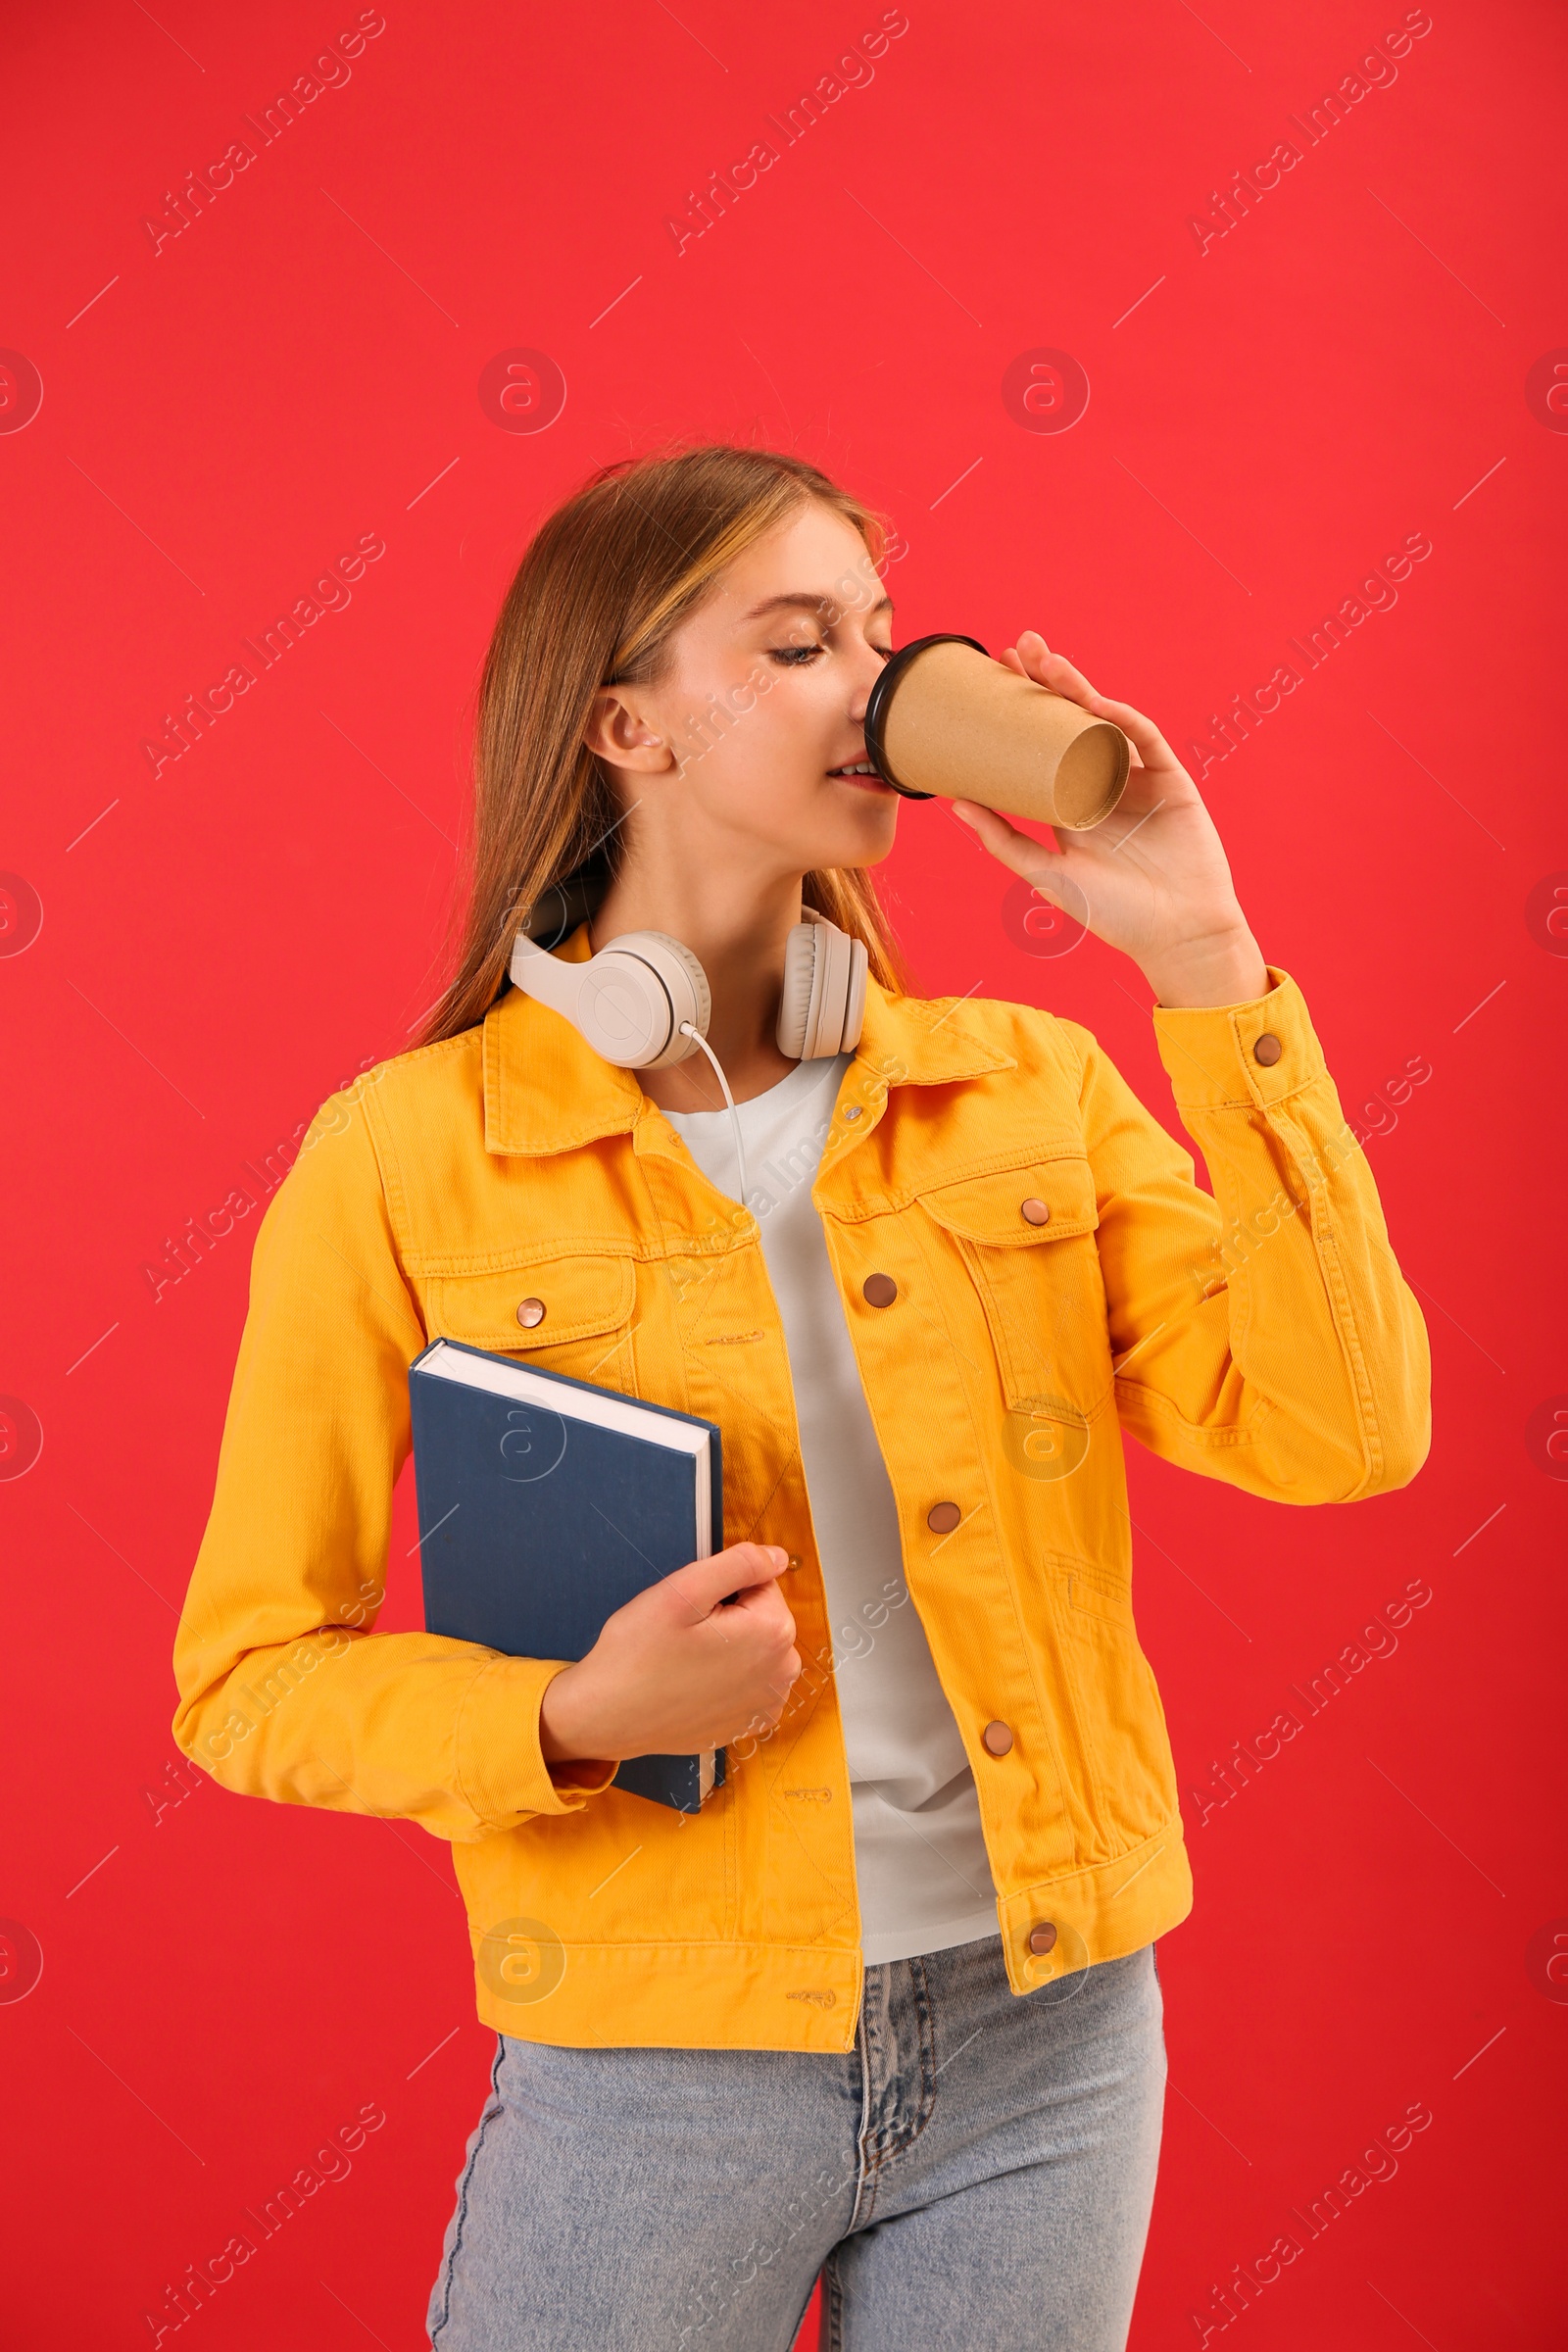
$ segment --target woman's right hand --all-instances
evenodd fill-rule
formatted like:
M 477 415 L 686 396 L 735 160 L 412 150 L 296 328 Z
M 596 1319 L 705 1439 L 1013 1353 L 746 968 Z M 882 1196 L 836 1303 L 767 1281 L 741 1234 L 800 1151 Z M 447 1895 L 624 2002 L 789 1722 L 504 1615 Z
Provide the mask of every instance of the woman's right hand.
M 788 1566 L 788 1553 L 775 1546 L 745 1543 L 682 1568 L 642 1592 L 609 1618 L 591 1651 L 551 1679 L 540 1706 L 541 1746 L 548 1763 L 586 1759 L 621 1761 L 644 1754 L 693 1754 L 776 1724 L 802 1664 L 795 1642 L 795 1621 L 775 1582 Z

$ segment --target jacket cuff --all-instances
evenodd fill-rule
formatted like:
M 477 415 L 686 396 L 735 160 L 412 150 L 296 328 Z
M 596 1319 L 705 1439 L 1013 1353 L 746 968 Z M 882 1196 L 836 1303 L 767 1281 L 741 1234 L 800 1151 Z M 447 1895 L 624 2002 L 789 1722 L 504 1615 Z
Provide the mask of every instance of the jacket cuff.
M 566 1662 L 497 1656 L 478 1670 L 460 1708 L 456 1730 L 458 1781 L 466 1801 L 480 1820 L 498 1828 L 513 1827 L 519 1819 L 536 1815 L 562 1815 L 580 1810 L 589 1797 L 607 1790 L 619 1768 L 618 1761 L 588 1759 L 551 1764 L 543 1757 L 538 1720 L 544 1690 Z
M 1266 965 L 1271 990 L 1266 995 L 1244 1004 L 1205 1008 L 1153 1007 L 1156 1042 L 1179 1109 L 1269 1107 L 1327 1073 L 1323 1054 L 1298 985 L 1284 970 Z

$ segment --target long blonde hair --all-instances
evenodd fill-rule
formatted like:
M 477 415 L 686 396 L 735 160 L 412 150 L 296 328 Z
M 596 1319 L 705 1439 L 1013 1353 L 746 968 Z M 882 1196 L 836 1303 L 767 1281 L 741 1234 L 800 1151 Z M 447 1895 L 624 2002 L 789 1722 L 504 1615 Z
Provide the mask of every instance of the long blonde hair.
M 473 825 L 455 951 L 456 976 L 420 1025 L 419 1045 L 451 1037 L 482 1020 L 505 983 L 514 933 L 534 903 L 596 856 L 613 873 L 619 853 L 618 810 L 609 775 L 582 740 L 596 691 L 612 681 L 647 685 L 661 679 L 675 632 L 734 556 L 813 498 L 851 521 L 879 564 L 887 545 L 887 521 L 804 460 L 767 450 L 705 444 L 607 466 L 550 514 L 529 543 L 501 611 L 480 677 L 475 734 Z M 875 978 L 897 992 L 906 987 L 906 969 L 870 877 L 860 869 L 824 868 L 804 877 L 805 901 L 865 942 Z

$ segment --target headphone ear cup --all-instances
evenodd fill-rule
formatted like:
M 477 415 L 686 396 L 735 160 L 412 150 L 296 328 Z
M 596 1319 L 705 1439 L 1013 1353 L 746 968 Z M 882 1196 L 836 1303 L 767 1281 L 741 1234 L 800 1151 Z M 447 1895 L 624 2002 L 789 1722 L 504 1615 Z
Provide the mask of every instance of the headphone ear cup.
M 675 964 L 687 983 L 684 993 L 676 973 L 666 972 L 661 974 L 670 995 L 675 1017 L 671 1042 L 660 1058 L 662 1065 L 687 1058 L 698 1050 L 692 1040 L 680 1034 L 682 1023 L 689 1023 L 706 1039 L 710 1020 L 711 1003 L 710 988 L 702 962 L 691 950 L 668 934 L 646 933 L 634 935 L 640 943 L 657 944 Z M 638 953 L 646 952 L 641 944 Z
M 566 963 L 541 949 L 520 931 L 514 943 L 509 973 L 518 990 L 565 1017 L 600 1056 L 614 1066 L 636 1069 L 679 1062 L 697 1048 L 682 1031 L 684 1023 L 706 1037 L 710 1014 L 710 989 L 701 962 L 687 947 L 667 935 L 646 931 L 622 934 L 583 963 Z
M 851 970 L 847 1004 L 844 1016 L 840 1052 L 854 1052 L 858 1046 L 863 1026 L 869 959 L 868 950 L 864 942 L 858 938 L 851 938 Z
M 817 956 L 817 925 L 808 921 L 793 927 L 787 940 L 784 978 L 775 1037 L 780 1052 L 796 1061 L 805 1057 Z
M 812 910 L 808 919 L 793 929 L 787 942 L 785 970 L 776 1036 L 780 1051 L 795 1059 L 829 1058 L 858 1046 L 863 1020 L 869 956 L 865 945 Z
M 640 1068 L 656 1061 L 669 1042 L 673 1028 L 668 993 L 660 976 L 639 956 L 619 953 L 617 945 L 600 952 L 583 964 L 575 1004 L 570 1017 L 592 1050 L 607 1061 L 621 1068 Z
M 658 1015 L 638 1041 L 635 1061 L 624 1053 L 606 1055 L 631 1067 L 660 1067 L 679 1062 L 697 1050 L 691 1039 L 681 1034 L 683 1024 L 690 1024 L 701 1036 L 707 1034 L 710 1016 L 710 996 L 706 974 L 697 956 L 682 943 L 667 935 L 649 930 L 618 935 L 586 968 L 580 1004 L 586 1008 L 590 993 L 589 975 L 604 965 L 608 983 L 612 961 L 617 966 L 617 992 L 633 974 Z
M 808 1026 L 805 1054 L 808 1058 L 830 1057 L 838 1053 L 847 1002 L 851 964 L 849 936 L 828 922 L 817 926 L 819 933 L 811 1008 Z
M 680 942 L 652 931 L 621 934 L 580 967 L 572 1018 L 589 1045 L 605 1059 L 619 1067 L 645 1068 L 677 1062 L 695 1049 L 680 1028 L 685 1022 L 706 1033 L 710 1006 L 708 984 L 700 962 Z

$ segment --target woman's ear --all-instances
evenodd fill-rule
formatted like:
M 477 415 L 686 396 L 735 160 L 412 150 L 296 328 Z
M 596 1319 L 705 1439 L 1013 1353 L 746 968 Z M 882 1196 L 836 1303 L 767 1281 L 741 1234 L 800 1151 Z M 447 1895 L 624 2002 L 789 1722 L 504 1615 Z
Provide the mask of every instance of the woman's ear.
M 675 763 L 659 730 L 644 711 L 624 699 L 621 690 L 611 688 L 597 692 L 583 737 L 585 745 L 608 764 L 644 773 L 665 770 Z

